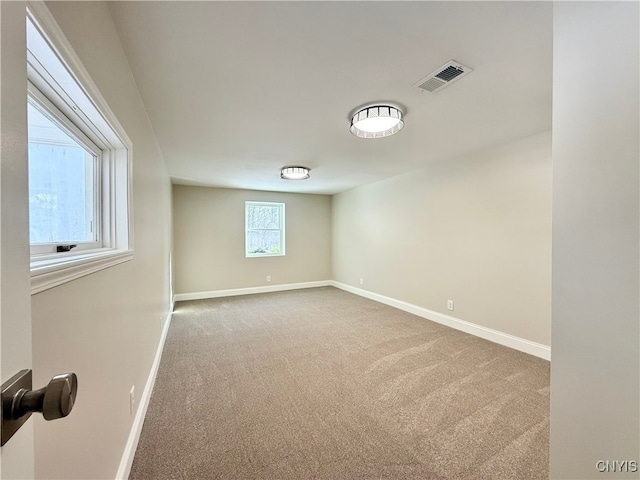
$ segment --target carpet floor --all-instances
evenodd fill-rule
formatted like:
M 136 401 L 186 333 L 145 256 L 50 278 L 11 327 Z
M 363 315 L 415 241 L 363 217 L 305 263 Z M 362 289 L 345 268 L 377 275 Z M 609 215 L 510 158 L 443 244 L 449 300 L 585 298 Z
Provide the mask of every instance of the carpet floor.
M 536 358 L 332 287 L 301 290 L 177 303 L 129 479 L 259 479 L 280 480 L 329 479 L 425 479 L 429 480 L 548 479 L 549 421 L 549 362 Z

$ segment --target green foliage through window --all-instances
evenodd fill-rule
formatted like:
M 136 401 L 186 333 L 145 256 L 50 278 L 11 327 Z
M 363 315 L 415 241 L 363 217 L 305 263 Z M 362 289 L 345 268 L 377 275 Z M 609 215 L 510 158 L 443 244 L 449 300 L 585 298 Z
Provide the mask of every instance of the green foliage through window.
M 284 218 L 285 212 L 283 203 L 249 202 L 245 203 L 246 248 L 245 252 L 247 256 L 259 256 L 284 255 Z

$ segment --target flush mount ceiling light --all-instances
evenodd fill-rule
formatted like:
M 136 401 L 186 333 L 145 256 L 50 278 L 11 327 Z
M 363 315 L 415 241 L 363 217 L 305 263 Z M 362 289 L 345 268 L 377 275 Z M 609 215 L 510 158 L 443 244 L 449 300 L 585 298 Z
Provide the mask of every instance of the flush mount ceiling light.
M 301 180 L 309 178 L 310 174 L 309 175 L 310 170 L 309 168 L 298 166 L 291 167 L 283 167 L 281 170 L 281 175 L 280 175 L 282 179 L 291 180 Z
M 388 105 L 374 105 L 362 109 L 356 112 L 353 116 L 351 122 L 350 130 L 353 135 L 362 138 L 378 138 L 390 136 L 398 132 L 404 127 L 403 114 L 398 108 Z

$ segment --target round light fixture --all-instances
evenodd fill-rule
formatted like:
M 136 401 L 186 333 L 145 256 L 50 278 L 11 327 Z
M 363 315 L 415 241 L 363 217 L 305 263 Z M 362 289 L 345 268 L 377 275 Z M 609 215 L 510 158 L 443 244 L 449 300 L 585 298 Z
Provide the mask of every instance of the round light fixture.
M 401 111 L 395 107 L 388 105 L 373 105 L 360 110 L 353 115 L 351 122 L 350 130 L 353 135 L 362 138 L 378 138 L 390 136 L 400 131 L 404 126 L 403 115 Z
M 305 167 L 297 166 L 291 167 L 283 167 L 281 170 L 281 175 L 280 175 L 282 179 L 291 180 L 301 180 L 306 179 L 310 177 L 310 169 Z

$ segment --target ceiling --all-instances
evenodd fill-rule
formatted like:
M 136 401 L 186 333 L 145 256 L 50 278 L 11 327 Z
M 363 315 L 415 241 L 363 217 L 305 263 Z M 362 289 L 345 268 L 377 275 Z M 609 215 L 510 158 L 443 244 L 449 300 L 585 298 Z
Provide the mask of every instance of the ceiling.
M 172 2 L 121 1 L 108 3 L 128 60 L 174 183 L 277 191 L 333 194 L 447 159 L 550 129 L 552 82 L 552 2 Z M 349 134 L 350 115 L 355 108 L 375 102 L 390 102 L 403 108 L 406 127 L 393 137 L 364 140 Z M 425 93 L 411 86 L 452 58 L 475 71 L 436 94 Z M 288 181 L 278 178 L 281 166 L 302 165 L 312 168 L 310 180 Z

